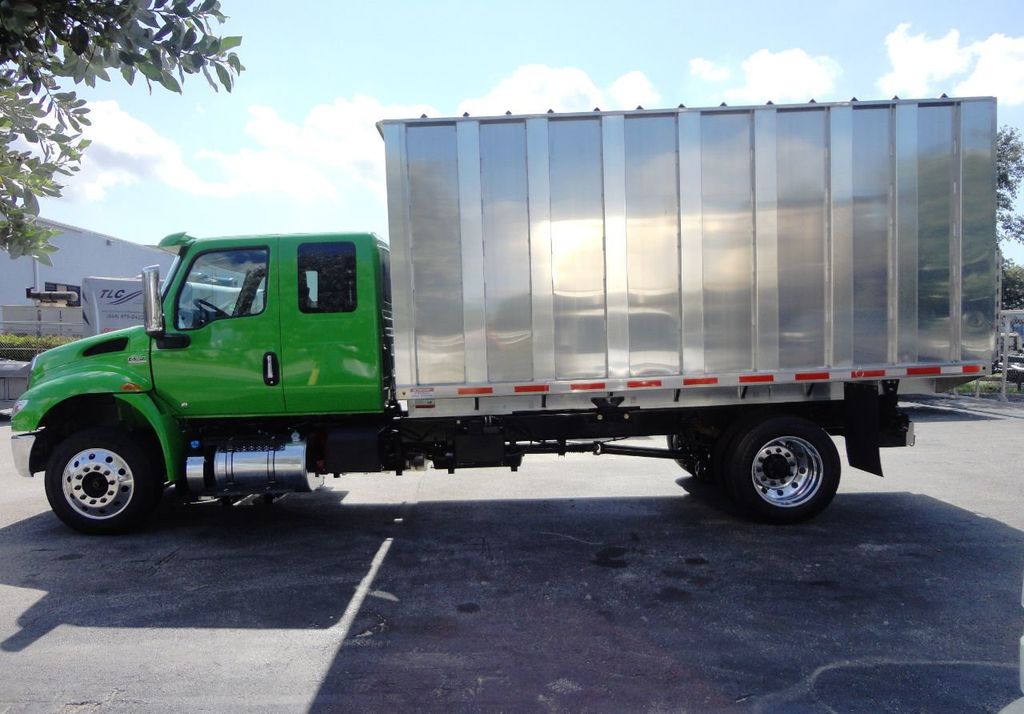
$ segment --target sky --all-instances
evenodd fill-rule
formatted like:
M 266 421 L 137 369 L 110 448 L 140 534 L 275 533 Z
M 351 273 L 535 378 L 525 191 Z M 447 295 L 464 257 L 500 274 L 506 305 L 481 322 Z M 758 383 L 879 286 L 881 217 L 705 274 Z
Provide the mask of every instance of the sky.
M 374 123 L 386 118 L 556 111 L 694 106 L 864 99 L 997 95 L 1000 124 L 1024 128 L 1024 2 L 997 2 L 727 2 L 601 2 L 363 2 L 319 0 L 221 0 L 228 19 L 219 33 L 244 37 L 238 52 L 246 68 L 232 93 L 214 92 L 201 77 L 189 77 L 182 95 L 116 80 L 77 91 L 91 106 L 90 146 L 79 174 L 69 181 L 62 198 L 42 202 L 44 217 L 140 243 L 154 244 L 167 234 L 182 231 L 198 236 L 256 233 L 369 230 L 387 236 L 382 144 Z M 1024 249 L 1012 248 L 1009 256 L 1024 263 Z

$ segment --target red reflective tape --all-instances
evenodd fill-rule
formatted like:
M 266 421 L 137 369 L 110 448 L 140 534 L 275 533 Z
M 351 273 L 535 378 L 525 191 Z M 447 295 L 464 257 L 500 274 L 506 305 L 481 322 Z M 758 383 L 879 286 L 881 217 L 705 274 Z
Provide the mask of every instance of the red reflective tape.
M 798 373 L 794 376 L 797 381 L 808 381 L 827 380 L 831 377 L 829 372 L 810 372 L 806 373 Z
M 493 387 L 461 387 L 457 389 L 459 395 L 480 395 L 493 394 Z
M 981 372 L 981 365 L 966 365 L 962 367 L 962 373 L 977 373 Z
M 633 381 L 627 381 L 627 388 L 662 387 L 662 380 L 635 380 Z
M 740 383 L 757 383 L 774 382 L 774 376 L 769 374 L 752 374 L 750 375 L 742 375 L 738 378 Z
M 930 375 L 937 375 L 941 374 L 941 367 L 935 366 L 933 367 L 911 367 L 907 368 L 907 376 Z
M 513 388 L 515 393 L 533 393 L 548 392 L 549 388 L 548 385 L 537 384 L 535 385 L 517 385 Z
M 696 378 L 683 378 L 683 385 L 685 386 L 715 385 L 719 382 L 717 377 L 698 377 Z
M 876 369 L 872 370 L 855 370 L 851 371 L 851 378 L 861 378 L 882 377 L 886 376 L 886 370 L 882 369 Z
M 581 390 L 602 390 L 606 388 L 606 383 L 602 382 L 595 382 L 591 383 L 578 383 L 570 385 L 570 389 L 574 391 Z
M 430 403 L 426 404 L 417 403 L 413 406 L 418 409 L 431 409 L 435 408 L 435 404 L 434 403 Z

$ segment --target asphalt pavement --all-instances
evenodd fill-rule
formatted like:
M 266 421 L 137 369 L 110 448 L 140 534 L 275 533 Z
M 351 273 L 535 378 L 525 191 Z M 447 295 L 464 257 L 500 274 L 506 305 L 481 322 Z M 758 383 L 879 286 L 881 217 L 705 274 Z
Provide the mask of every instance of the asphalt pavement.
M 7 423 L 0 421 L 0 711 L 275 711 L 740 711 L 995 712 L 1019 697 L 1018 641 L 1024 628 L 1021 591 L 1024 568 L 1024 404 L 938 399 L 910 408 L 917 427 L 917 447 L 883 452 L 884 480 L 847 467 L 834 504 L 816 520 L 799 526 L 774 527 L 744 522 L 714 490 L 692 480 L 671 462 L 608 456 L 528 457 L 522 469 L 344 476 L 316 494 L 290 496 L 272 505 L 180 505 L 167 498 L 147 530 L 127 537 L 86 537 L 67 530 L 48 510 L 40 478 L 21 479 L 12 472 Z

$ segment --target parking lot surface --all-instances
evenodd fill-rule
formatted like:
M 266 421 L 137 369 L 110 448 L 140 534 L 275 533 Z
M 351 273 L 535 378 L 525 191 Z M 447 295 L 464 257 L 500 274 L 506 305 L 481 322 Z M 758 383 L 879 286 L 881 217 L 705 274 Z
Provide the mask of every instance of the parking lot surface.
M 0 427 L 0 711 L 205 711 L 442 711 L 996 711 L 1019 697 L 1017 652 L 1024 621 L 1020 591 L 1024 556 L 1024 407 L 938 399 L 911 406 L 918 446 L 884 451 L 885 479 L 847 468 L 836 501 L 820 518 L 800 526 L 774 527 L 743 522 L 717 493 L 687 477 L 673 462 L 604 456 L 528 457 L 521 471 L 485 470 L 344 476 L 316 494 L 287 497 L 271 506 L 178 505 L 168 498 L 146 531 L 123 537 L 87 537 L 70 532 L 49 513 L 40 478 L 22 479 L 13 474 L 4 421 Z

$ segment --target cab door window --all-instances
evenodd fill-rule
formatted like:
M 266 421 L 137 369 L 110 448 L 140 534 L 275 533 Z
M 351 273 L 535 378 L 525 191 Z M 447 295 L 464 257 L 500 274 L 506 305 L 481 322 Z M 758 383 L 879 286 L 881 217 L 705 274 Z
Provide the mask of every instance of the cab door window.
M 266 305 L 266 293 L 268 262 L 268 250 L 247 248 L 211 251 L 198 255 L 193 262 L 178 294 L 175 323 L 176 327 L 183 330 L 197 329 L 214 321 L 256 315 L 262 312 Z
M 334 242 L 330 243 L 311 243 L 301 244 L 298 249 L 298 306 L 302 313 L 328 313 L 353 312 L 357 309 L 356 262 L 355 245 L 351 242 Z

